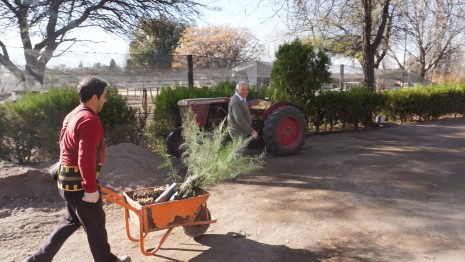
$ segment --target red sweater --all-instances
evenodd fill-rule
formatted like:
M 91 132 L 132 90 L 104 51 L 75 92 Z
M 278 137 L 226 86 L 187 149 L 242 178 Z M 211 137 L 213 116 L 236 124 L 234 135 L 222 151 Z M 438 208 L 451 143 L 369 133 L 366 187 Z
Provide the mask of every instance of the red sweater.
M 91 193 L 97 191 L 96 165 L 97 161 L 98 147 L 104 136 L 103 126 L 97 114 L 91 108 L 81 104 L 66 116 L 63 123 L 63 127 L 61 131 L 61 136 L 63 139 L 63 148 L 62 163 L 67 166 L 78 166 L 82 180 L 82 185 L 85 192 Z M 105 146 L 102 141 L 99 163 L 103 164 L 105 157 Z M 88 110 L 81 110 L 85 108 Z

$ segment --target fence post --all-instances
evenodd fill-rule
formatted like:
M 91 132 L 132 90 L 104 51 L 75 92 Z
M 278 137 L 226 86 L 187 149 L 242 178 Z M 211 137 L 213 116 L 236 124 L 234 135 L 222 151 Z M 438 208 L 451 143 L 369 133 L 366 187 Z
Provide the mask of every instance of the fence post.
M 144 87 L 142 91 L 143 92 L 142 97 L 142 108 L 144 113 L 147 113 L 147 89 Z
M 342 63 L 340 66 L 340 78 L 339 76 L 340 91 L 344 91 L 344 66 Z
M 193 90 L 194 85 L 193 80 L 193 60 L 192 55 L 187 55 L 188 71 L 188 83 L 189 89 Z

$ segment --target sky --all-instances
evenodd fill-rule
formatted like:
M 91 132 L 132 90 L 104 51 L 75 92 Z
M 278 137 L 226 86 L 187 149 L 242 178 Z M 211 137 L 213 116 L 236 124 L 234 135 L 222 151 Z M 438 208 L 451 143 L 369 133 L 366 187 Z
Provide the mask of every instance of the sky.
M 248 27 L 264 46 L 265 50 L 262 60 L 267 61 L 272 61 L 277 47 L 287 39 L 283 36 L 286 30 L 286 12 L 271 5 L 267 1 L 255 0 L 251 1 L 241 0 L 209 0 L 206 5 L 213 7 L 217 7 L 213 10 L 206 10 L 196 22 L 199 27 L 215 25 L 230 25 L 236 27 Z M 52 66 L 64 65 L 70 67 L 77 66 L 80 62 L 85 66 L 90 66 L 97 62 L 104 64 L 108 64 L 111 58 L 115 59 L 118 64 L 124 63 L 128 49 L 129 42 L 123 38 L 107 33 L 100 29 L 94 29 L 90 32 L 87 28 L 86 31 L 74 32 L 74 36 L 80 39 L 84 38 L 92 40 L 92 42 L 83 42 L 77 43 L 70 47 L 65 55 L 54 58 L 49 62 L 48 66 Z M 19 64 L 23 64 L 23 58 L 20 41 L 17 33 L 11 32 L 5 32 L 1 37 L 6 43 L 9 48 L 10 55 L 15 62 Z M 57 49 L 64 50 L 63 45 Z
M 256 1 L 236 0 L 220 0 L 218 1 L 212 1 L 211 4 L 220 6 L 222 11 L 214 11 L 206 12 L 205 20 L 200 18 L 198 22 L 200 26 L 217 25 L 228 25 L 249 28 L 265 47 L 266 51 L 265 58 L 271 61 L 274 57 L 274 53 L 276 48 L 288 38 L 285 35 L 287 26 L 286 25 L 286 10 L 279 10 L 279 6 L 274 6 L 266 1 L 254 0 Z

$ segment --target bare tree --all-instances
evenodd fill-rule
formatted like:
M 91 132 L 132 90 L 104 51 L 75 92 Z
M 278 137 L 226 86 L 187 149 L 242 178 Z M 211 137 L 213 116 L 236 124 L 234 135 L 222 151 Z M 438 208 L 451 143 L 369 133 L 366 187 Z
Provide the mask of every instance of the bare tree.
M 397 62 L 400 68 L 404 68 L 403 62 L 399 57 L 403 52 L 395 52 L 395 50 L 403 49 L 408 54 L 410 69 L 412 69 L 422 77 L 426 77 L 431 73 L 436 70 L 442 69 L 447 71 L 451 66 L 452 58 L 460 53 L 461 49 L 464 45 L 463 41 L 465 21 L 464 19 L 465 9 L 465 2 L 456 0 L 407 0 L 398 2 L 397 4 L 401 14 L 396 35 L 396 39 L 405 39 L 398 42 L 405 42 L 405 47 L 400 48 L 394 44 L 392 46 L 393 51 L 392 56 Z
M 257 60 L 263 51 L 263 47 L 252 33 L 247 28 L 236 28 L 228 26 L 212 26 L 210 27 L 200 28 L 190 27 L 185 30 L 180 40 L 179 45 L 175 52 L 175 67 L 181 65 L 185 60 L 184 55 L 195 55 L 194 67 L 199 68 L 231 68 L 245 61 Z
M 294 32 L 305 33 L 310 33 L 313 37 L 322 38 L 326 48 L 333 53 L 341 53 L 358 59 L 363 67 L 365 83 L 374 90 L 375 86 L 375 81 L 374 70 L 380 63 L 385 56 L 388 50 L 393 20 L 392 19 L 394 10 L 391 5 L 391 0 L 333 0 L 323 1 L 301 0 L 293 0 L 292 14 L 295 19 L 296 23 L 294 27 Z
M 14 74 L 20 81 L 31 80 L 42 85 L 47 64 L 56 54 L 57 47 L 64 43 L 75 42 L 79 40 L 67 37 L 73 29 L 82 28 L 99 27 L 108 32 L 124 35 L 129 35 L 132 28 L 136 25 L 140 18 L 153 19 L 160 17 L 161 15 L 191 17 L 198 15 L 199 9 L 204 6 L 193 0 L 185 0 L 167 1 L 155 0 L 151 1 L 143 0 L 58 0 L 0 0 L 0 30 L 4 32 L 13 28 L 18 29 L 24 51 L 25 63 L 25 69 L 20 68 L 11 61 L 7 47 L 0 38 L 0 64 Z M 32 39 L 40 38 L 34 45 Z

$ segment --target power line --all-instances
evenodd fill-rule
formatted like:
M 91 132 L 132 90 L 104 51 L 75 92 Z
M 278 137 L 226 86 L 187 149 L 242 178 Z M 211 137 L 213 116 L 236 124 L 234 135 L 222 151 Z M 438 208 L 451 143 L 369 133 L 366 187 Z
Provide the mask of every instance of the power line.
M 82 53 L 93 54 L 97 54 L 120 55 L 129 55 L 129 53 L 124 53 L 106 52 L 88 51 L 79 51 L 69 50 L 63 49 L 65 50 L 58 49 L 56 50 L 54 50 L 54 52 L 58 52 L 75 53 Z M 6 47 L 16 49 L 20 49 L 25 50 L 25 48 L 23 47 L 13 46 L 5 45 Z M 29 49 L 32 50 L 34 49 Z

